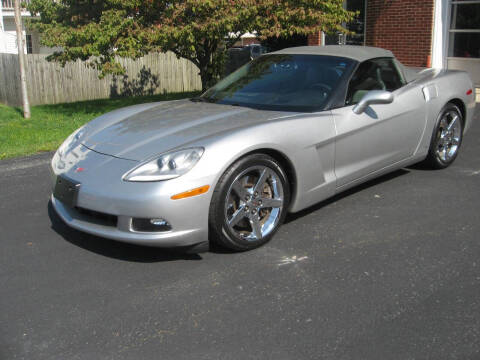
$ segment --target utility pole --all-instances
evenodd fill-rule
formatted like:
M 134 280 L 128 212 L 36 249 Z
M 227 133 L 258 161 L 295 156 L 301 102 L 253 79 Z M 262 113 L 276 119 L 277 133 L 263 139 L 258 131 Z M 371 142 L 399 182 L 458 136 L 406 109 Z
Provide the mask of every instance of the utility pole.
M 24 118 L 29 119 L 31 116 L 29 103 L 28 98 L 26 78 L 25 67 L 25 59 L 24 46 L 22 24 L 20 4 L 20 0 L 15 0 L 14 4 L 15 12 L 15 18 L 17 38 L 17 43 L 19 60 L 21 83 L 22 100 L 23 104 Z

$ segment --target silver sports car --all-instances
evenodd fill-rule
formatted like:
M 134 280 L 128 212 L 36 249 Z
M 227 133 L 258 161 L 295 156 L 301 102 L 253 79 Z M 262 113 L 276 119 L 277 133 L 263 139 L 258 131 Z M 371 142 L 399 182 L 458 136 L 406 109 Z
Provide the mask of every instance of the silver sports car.
M 464 72 L 428 69 L 421 71 L 403 67 L 389 51 L 377 48 L 345 46 L 291 48 L 261 56 L 230 75 L 199 97 L 186 100 L 144 104 L 120 109 L 101 116 L 74 132 L 57 151 L 51 163 L 54 177 L 54 189 L 51 201 L 59 216 L 71 227 L 106 238 L 139 244 L 164 247 L 185 246 L 200 248 L 211 241 L 234 250 L 249 250 L 270 241 L 288 212 L 297 212 L 349 188 L 390 171 L 422 161 L 432 168 L 445 168 L 455 160 L 465 132 L 471 124 L 475 104 L 472 80 Z

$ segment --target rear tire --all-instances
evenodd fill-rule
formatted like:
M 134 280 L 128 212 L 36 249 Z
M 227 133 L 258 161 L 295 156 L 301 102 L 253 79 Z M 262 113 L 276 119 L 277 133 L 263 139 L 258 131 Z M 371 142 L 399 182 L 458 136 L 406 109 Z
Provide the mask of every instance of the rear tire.
M 227 169 L 220 179 L 214 191 L 209 213 L 209 224 L 211 240 L 222 246 L 235 251 L 244 251 L 254 249 L 268 242 L 273 236 L 285 219 L 290 198 L 289 184 L 285 172 L 275 159 L 265 154 L 252 154 L 240 159 Z
M 424 163 L 429 167 L 435 169 L 442 169 L 451 165 L 456 158 L 462 142 L 464 121 L 461 111 L 457 106 L 449 102 L 441 111 L 439 115 L 433 132 L 429 151 Z

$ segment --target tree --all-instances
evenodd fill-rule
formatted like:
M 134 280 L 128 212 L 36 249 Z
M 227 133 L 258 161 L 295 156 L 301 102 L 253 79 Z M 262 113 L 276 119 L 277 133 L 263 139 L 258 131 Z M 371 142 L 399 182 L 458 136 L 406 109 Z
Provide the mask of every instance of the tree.
M 48 58 L 64 63 L 78 59 L 87 61 L 104 75 L 109 73 L 120 74 L 125 70 L 115 60 L 115 56 L 137 58 L 153 51 L 172 51 L 178 56 L 192 61 L 199 69 L 203 90 L 216 82 L 222 72 L 226 49 L 234 44 L 242 33 L 256 31 L 261 39 L 299 35 L 306 35 L 320 31 L 346 30 L 340 25 L 352 19 L 355 14 L 344 9 L 342 0 L 173 0 L 167 1 L 141 0 L 32 0 L 27 9 L 41 17 L 32 21 L 30 25 L 43 33 L 42 41 L 45 46 L 61 47 L 64 51 L 55 53 Z

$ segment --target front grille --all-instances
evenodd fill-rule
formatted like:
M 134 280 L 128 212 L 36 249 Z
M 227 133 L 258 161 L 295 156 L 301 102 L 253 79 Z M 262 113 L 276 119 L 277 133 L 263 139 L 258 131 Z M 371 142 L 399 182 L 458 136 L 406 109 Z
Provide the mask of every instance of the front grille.
M 117 216 L 100 212 L 82 208 L 80 207 L 76 207 L 77 212 L 82 215 L 86 222 L 87 221 L 96 224 L 106 226 L 117 227 L 118 218 Z

